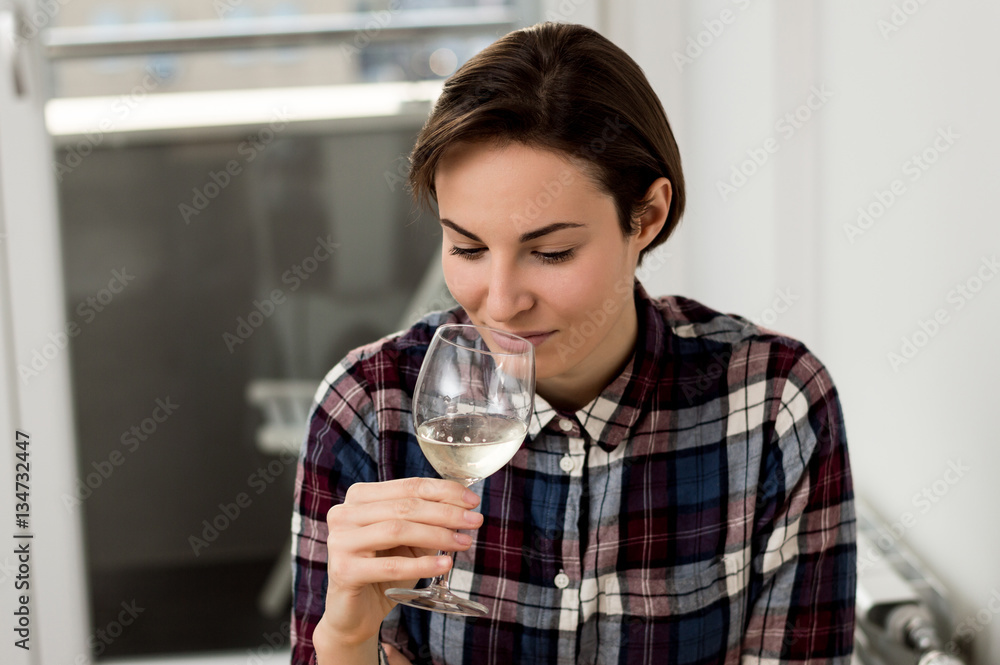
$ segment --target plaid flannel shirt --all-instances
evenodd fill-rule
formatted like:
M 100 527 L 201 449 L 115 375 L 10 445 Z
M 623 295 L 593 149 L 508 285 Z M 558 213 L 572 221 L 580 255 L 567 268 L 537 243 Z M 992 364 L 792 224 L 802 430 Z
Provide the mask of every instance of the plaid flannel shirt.
M 849 663 L 853 647 L 856 558 L 853 494 L 842 414 L 836 390 L 825 368 L 801 343 L 678 296 L 650 299 L 637 283 L 635 295 L 640 330 L 632 360 L 598 398 L 575 413 L 556 411 L 539 396 L 526 441 L 509 465 L 476 486 L 484 521 L 470 550 L 458 553 L 450 587 L 491 609 L 487 618 L 465 618 L 397 606 L 383 622 L 380 638 L 420 665 L 570 664 Z M 325 607 L 327 514 L 353 483 L 436 475 L 416 443 L 409 410 L 415 380 L 434 329 L 443 322 L 468 322 L 461 309 L 430 315 L 406 331 L 354 351 L 330 372 L 320 387 L 299 464 L 293 519 L 294 590 L 292 663 L 302 665 L 315 660 L 310 637 Z

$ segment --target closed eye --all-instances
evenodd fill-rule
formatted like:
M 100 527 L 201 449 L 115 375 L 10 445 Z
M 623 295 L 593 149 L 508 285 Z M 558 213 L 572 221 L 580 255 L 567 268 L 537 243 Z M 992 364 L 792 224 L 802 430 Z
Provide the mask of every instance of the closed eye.
M 543 263 L 552 264 L 560 263 L 569 260 L 574 257 L 575 249 L 571 249 L 555 252 L 534 252 L 534 255 L 538 257 Z M 448 252 L 452 255 L 461 257 L 467 260 L 475 260 L 481 257 L 487 248 L 465 248 L 457 246 L 453 246 Z
M 485 248 L 464 248 L 456 246 L 453 246 L 449 253 L 452 255 L 458 256 L 469 260 L 473 260 L 479 257 L 485 250 Z
M 564 251 L 548 253 L 542 252 L 537 252 L 536 255 L 540 257 L 543 262 L 548 263 L 559 263 L 571 259 L 574 254 L 574 249 L 569 249 Z

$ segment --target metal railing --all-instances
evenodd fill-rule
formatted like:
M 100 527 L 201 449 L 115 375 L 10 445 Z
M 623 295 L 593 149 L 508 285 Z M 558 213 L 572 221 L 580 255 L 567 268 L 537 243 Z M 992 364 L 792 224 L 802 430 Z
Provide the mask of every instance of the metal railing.
M 243 49 L 304 46 L 342 42 L 354 39 L 370 41 L 398 41 L 440 34 L 456 35 L 495 30 L 509 31 L 520 21 L 515 7 L 474 7 L 466 8 L 384 11 L 355 13 L 269 17 L 77 27 L 51 28 L 45 33 L 46 55 L 52 60 Z

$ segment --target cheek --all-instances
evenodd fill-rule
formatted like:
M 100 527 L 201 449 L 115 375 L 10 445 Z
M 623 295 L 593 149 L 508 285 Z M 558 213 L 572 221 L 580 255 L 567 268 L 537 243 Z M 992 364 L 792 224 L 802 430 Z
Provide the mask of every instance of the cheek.
M 593 261 L 577 270 L 566 274 L 557 279 L 550 279 L 548 283 L 549 300 L 556 308 L 572 318 L 586 317 L 589 311 L 603 308 L 606 299 L 622 300 L 622 295 L 614 288 L 624 281 L 617 265 L 606 257 L 602 260 Z M 627 281 L 627 288 L 618 290 L 631 294 L 631 281 Z
M 453 298 L 467 310 L 473 310 L 477 305 L 475 270 L 472 263 L 455 257 L 451 257 L 446 255 L 442 262 L 442 266 L 445 282 Z

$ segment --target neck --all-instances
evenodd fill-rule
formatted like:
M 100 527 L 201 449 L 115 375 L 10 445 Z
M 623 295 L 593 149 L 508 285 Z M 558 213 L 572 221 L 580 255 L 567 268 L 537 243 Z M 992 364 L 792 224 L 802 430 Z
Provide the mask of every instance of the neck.
M 571 371 L 555 377 L 540 379 L 536 382 L 536 392 L 555 408 L 564 411 L 576 411 L 590 403 L 620 374 L 629 361 L 634 351 L 638 325 L 634 301 L 630 295 L 619 319 L 611 325 L 604 339 Z

